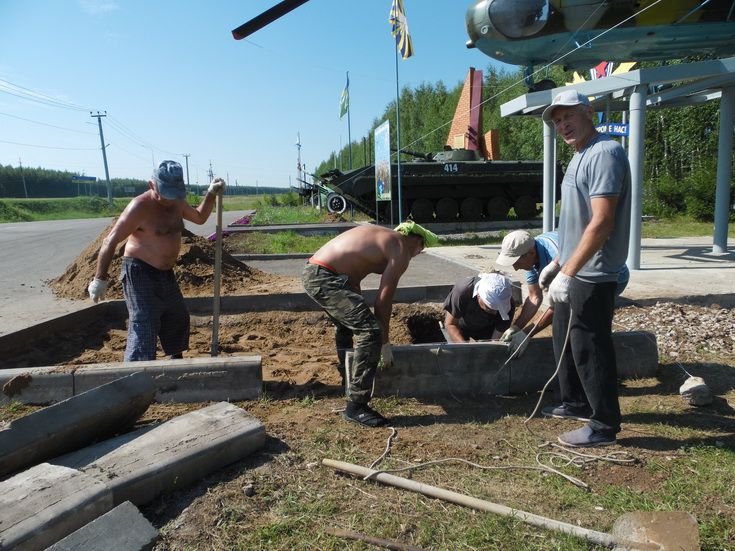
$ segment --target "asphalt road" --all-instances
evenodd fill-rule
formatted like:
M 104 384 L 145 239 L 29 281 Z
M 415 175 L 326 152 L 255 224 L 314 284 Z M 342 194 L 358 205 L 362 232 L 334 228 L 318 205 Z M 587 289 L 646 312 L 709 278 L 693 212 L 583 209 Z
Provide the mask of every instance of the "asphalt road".
M 56 298 L 45 282 L 61 275 L 82 250 L 98 237 L 101 232 L 110 224 L 112 218 L 97 218 L 36 222 L 8 223 L 0 225 L 0 336 L 78 309 L 81 302 Z M 216 216 L 212 215 L 205 225 L 199 226 L 187 222 L 186 227 L 197 235 L 208 236 L 216 230 Z M 242 216 L 240 211 L 223 212 L 223 227 Z

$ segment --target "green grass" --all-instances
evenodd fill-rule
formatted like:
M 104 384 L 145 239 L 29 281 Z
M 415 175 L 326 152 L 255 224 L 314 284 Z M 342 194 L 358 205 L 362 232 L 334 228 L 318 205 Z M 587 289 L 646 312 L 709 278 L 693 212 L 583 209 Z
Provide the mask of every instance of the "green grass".
M 670 219 L 655 219 L 643 221 L 641 233 L 643 238 L 666 238 L 689 237 L 699 236 L 704 237 L 713 235 L 714 225 L 710 222 L 697 222 L 690 218 L 682 216 L 678 216 Z M 735 237 L 735 225 L 731 220 L 728 229 L 728 237 Z

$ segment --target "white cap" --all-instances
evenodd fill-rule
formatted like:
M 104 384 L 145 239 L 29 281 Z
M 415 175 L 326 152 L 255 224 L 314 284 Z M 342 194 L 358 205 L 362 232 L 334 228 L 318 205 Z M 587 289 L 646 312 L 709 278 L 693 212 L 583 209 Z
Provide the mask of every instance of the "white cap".
M 553 110 L 557 107 L 561 106 L 590 105 L 589 98 L 573 89 L 569 89 L 559 93 L 554 98 L 552 102 L 542 113 L 542 120 L 547 123 L 553 122 L 552 121 Z
M 526 230 L 516 230 L 511 232 L 504 237 L 496 264 L 503 266 L 511 266 L 523 255 L 530 251 L 535 246 L 535 239 Z
M 481 300 L 491 309 L 498 311 L 503 320 L 508 320 L 511 307 L 512 285 L 511 281 L 508 277 L 498 273 L 480 273 L 473 290 L 473 297 L 480 295 Z

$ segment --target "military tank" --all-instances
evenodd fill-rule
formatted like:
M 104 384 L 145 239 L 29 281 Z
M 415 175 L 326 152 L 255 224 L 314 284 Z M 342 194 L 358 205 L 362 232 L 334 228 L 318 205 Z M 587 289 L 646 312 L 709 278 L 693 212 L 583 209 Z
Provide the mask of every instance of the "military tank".
M 538 213 L 538 204 L 543 202 L 543 161 L 505 160 L 484 160 L 479 151 L 464 149 L 448 149 L 432 154 L 405 151 L 414 159 L 401 162 L 401 196 L 404 218 L 409 215 L 418 222 L 450 222 L 508 219 L 511 207 L 519 220 L 533 219 Z M 391 222 L 390 201 L 379 202 L 376 210 L 374 165 L 345 172 L 335 169 L 319 176 L 320 185 L 331 190 L 326 197 L 326 206 L 330 212 L 340 213 L 351 207 L 361 211 L 381 222 Z M 393 221 L 398 220 L 398 165 L 392 164 L 391 171 L 392 187 Z M 562 170 L 558 167 L 557 182 L 561 182 Z

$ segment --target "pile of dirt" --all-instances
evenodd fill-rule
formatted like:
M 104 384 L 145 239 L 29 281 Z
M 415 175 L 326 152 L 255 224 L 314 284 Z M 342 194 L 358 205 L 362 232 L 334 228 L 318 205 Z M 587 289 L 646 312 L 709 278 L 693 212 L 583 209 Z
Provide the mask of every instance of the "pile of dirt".
M 182 237 L 182 244 L 177 263 L 174 269 L 177 280 L 184 296 L 209 296 L 213 295 L 214 276 L 215 244 L 184 229 Z M 245 265 L 223 250 L 221 270 L 221 295 L 237 295 L 297 292 L 302 290 L 298 278 L 269 274 Z M 87 287 L 95 275 L 98 255 L 102 242 L 116 222 L 115 218 L 109 226 L 102 231 L 96 239 L 85 248 L 60 276 L 47 283 L 58 297 L 76 300 L 88 300 Z M 122 287 L 119 281 L 120 270 L 125 241 L 118 246 L 109 269 L 109 285 L 105 299 L 123 299 Z

